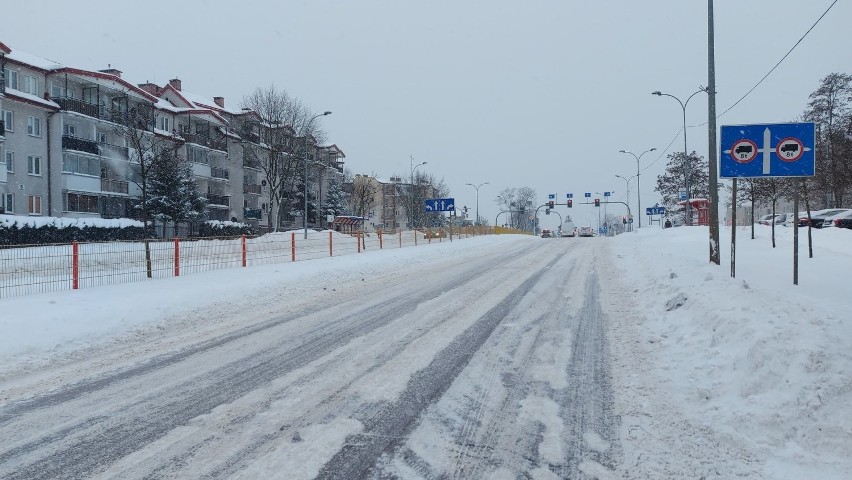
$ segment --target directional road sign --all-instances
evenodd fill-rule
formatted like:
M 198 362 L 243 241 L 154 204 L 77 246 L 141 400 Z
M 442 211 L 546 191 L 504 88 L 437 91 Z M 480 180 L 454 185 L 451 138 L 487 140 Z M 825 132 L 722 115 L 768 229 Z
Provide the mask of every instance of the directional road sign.
M 548 194 L 548 200 L 555 200 L 556 198 L 556 194 Z
M 573 193 L 567 193 L 566 196 L 566 198 L 573 198 Z
M 611 194 L 611 192 L 607 191 L 605 193 L 604 191 L 604 196 L 607 197 L 609 197 Z
M 454 198 L 436 198 L 432 199 L 426 199 L 424 202 L 424 211 L 428 212 L 447 211 L 454 211 Z
M 815 151 L 814 123 L 784 123 L 780 124 L 766 124 L 721 126 L 721 145 L 720 176 L 726 178 L 804 177 L 815 175 Z
M 587 192 L 583 195 L 587 198 L 590 198 L 591 197 L 591 193 L 590 192 Z
M 660 206 L 656 207 L 650 207 L 646 208 L 646 214 L 650 216 L 651 215 L 664 215 L 666 211 L 665 207 L 661 207 Z

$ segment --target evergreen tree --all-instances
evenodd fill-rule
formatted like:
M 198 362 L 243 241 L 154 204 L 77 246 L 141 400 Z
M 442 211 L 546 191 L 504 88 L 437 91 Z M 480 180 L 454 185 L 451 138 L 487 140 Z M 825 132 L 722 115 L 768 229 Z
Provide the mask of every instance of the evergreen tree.
M 346 215 L 350 214 L 349 207 L 350 202 L 340 184 L 335 178 L 331 178 L 328 182 L 328 187 L 325 204 L 323 206 L 323 215 Z
M 157 219 L 165 223 L 172 222 L 196 221 L 202 218 L 206 207 L 206 200 L 198 191 L 189 162 L 180 159 L 172 154 L 161 154 L 153 159 L 149 173 L 149 194 L 147 200 L 148 211 Z
M 687 168 L 687 164 L 684 160 L 684 152 L 667 154 L 669 162 L 664 173 L 657 177 L 657 186 L 655 190 L 661 194 L 664 206 L 670 211 L 678 211 L 679 191 L 687 187 L 685 181 Z M 694 151 L 687 157 L 689 169 L 689 190 L 688 195 L 692 198 L 709 198 L 709 166 L 706 160 Z

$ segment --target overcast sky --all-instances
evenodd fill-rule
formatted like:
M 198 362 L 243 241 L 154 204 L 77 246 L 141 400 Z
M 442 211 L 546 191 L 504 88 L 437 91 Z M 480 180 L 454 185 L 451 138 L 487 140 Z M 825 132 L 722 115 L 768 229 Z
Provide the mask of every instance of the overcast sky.
M 346 153 L 346 166 L 355 173 L 408 176 L 411 162 L 446 182 L 458 204 L 476 208 L 476 191 L 465 183 L 490 182 L 479 190 L 480 213 L 492 222 L 499 211 L 494 199 L 503 188 L 528 186 L 536 190 L 542 204 L 552 192 L 563 204 L 566 193 L 615 191 L 612 200 L 625 200 L 625 182 L 614 175 L 635 176 L 636 160 L 618 150 L 643 151 L 655 146 L 659 150 L 641 157 L 642 209 L 659 199 L 654 190 L 656 178 L 665 168 L 665 153 L 683 149 L 681 107 L 674 99 L 649 95 L 656 89 L 685 99 L 707 82 L 707 2 L 698 0 L 606 1 L 532 0 L 524 2 L 499 0 L 337 0 L 204 2 L 151 0 L 139 3 L 82 0 L 71 7 L 47 0 L 6 2 L 0 22 L 0 40 L 12 48 L 85 69 L 119 68 L 128 81 L 163 83 L 172 78 L 181 78 L 184 90 L 209 97 L 224 96 L 228 106 L 239 106 L 243 97 L 258 86 L 274 85 L 303 100 L 312 110 L 334 112 L 322 120 L 329 139 Z M 716 0 L 715 5 L 717 112 L 721 113 L 752 87 L 800 38 L 833 0 Z M 840 1 L 776 71 L 742 103 L 718 120 L 718 125 L 796 121 L 822 77 L 832 72 L 852 73 L 852 1 Z M 699 125 L 707 121 L 707 96 L 701 93 L 687 105 L 687 125 Z M 688 147 L 707 157 L 708 132 L 706 126 L 687 128 Z M 569 213 L 580 223 L 592 223 L 593 207 L 576 206 Z M 636 179 L 630 186 L 630 206 L 636 211 Z M 557 225 L 553 215 L 542 222 L 545 227 Z

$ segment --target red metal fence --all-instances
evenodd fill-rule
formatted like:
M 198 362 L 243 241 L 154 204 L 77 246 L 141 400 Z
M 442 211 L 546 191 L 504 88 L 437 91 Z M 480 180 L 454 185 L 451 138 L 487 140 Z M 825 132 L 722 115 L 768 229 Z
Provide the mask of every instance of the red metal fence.
M 346 235 L 335 232 L 320 232 L 308 231 L 307 239 L 302 231 L 266 234 L 258 237 L 222 237 L 126 242 L 104 242 L 40 245 L 0 246 L 0 298 L 38 293 L 141 281 L 221 269 L 290 262 L 350 254 L 450 241 L 443 232 L 421 231 L 404 231 L 351 235 Z M 484 227 L 469 227 L 453 233 L 452 240 L 493 233 L 491 229 Z

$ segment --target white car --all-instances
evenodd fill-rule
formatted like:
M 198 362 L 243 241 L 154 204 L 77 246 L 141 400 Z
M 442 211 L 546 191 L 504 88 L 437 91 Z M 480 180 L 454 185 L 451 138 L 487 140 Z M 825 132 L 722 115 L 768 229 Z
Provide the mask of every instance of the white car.
M 578 235 L 581 237 L 593 237 L 594 235 L 594 230 L 589 226 L 581 226 L 579 229 Z

